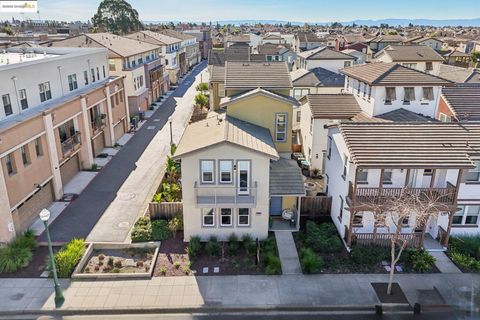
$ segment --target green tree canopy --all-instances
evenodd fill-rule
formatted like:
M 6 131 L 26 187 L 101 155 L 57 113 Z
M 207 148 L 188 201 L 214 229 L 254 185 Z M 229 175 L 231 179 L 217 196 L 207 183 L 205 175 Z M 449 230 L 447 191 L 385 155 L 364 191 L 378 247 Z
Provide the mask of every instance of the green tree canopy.
M 129 3 L 124 0 L 103 0 L 98 7 L 97 13 L 93 16 L 92 20 L 93 26 L 99 29 L 117 34 L 126 34 L 133 31 L 137 31 L 142 28 L 142 24 L 139 18 L 138 13 Z

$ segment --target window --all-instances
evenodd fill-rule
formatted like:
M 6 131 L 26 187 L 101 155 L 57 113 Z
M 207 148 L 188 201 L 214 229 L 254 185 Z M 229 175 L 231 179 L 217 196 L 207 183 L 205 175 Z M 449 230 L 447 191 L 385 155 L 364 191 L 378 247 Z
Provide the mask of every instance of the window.
M 369 170 L 360 168 L 357 173 L 357 183 L 360 184 L 368 184 L 368 171 Z
M 97 79 L 100 80 L 100 78 L 99 67 L 96 67 Z
M 393 173 L 392 169 L 384 169 L 383 173 L 382 184 L 392 184 L 392 173 Z
M 386 93 L 385 100 L 385 104 L 390 104 L 394 101 L 396 100 L 396 88 L 394 87 L 386 87 Z
M 403 103 L 406 104 L 410 104 L 410 102 L 415 100 L 415 91 L 413 87 L 405 87 L 404 90 L 404 98 Z
M 467 171 L 466 177 L 466 181 L 469 182 L 479 182 L 480 180 L 480 160 L 476 160 L 475 163 L 476 167 Z
M 443 113 L 440 113 L 439 116 L 439 120 L 442 122 L 451 122 L 451 117 Z
M 84 81 L 85 85 L 88 85 L 89 84 L 88 73 L 87 71 L 84 71 Z
M 28 108 L 28 103 L 27 98 L 26 91 L 25 89 L 21 89 L 20 91 L 19 89 L 19 97 L 20 101 L 21 109 L 24 110 Z
M 109 60 L 109 70 L 112 71 L 116 71 L 116 68 L 115 61 L 111 60 Z
M 338 218 L 340 222 L 342 222 L 343 214 L 344 201 L 342 197 L 340 196 L 339 195 L 340 199 L 340 205 L 339 214 Z
M 12 175 L 16 173 L 16 169 L 15 167 L 13 154 L 9 153 L 5 158 L 5 164 L 7 169 L 7 173 L 10 175 Z
M 50 87 L 50 83 L 49 82 L 45 82 L 40 84 L 39 85 L 40 98 L 41 102 L 52 99 Z
M 460 205 L 458 206 L 462 209 L 461 210 L 455 213 L 453 217 L 452 224 L 455 225 L 478 225 L 478 222 L 480 214 L 480 205 Z
M 68 75 L 69 90 L 72 91 L 78 88 L 77 79 L 76 74 L 71 74 L 73 75 Z
M 433 88 L 431 87 L 423 87 L 422 89 L 423 93 L 422 100 L 426 101 L 430 101 L 434 100 Z
M 285 142 L 287 139 L 287 114 L 285 113 L 279 113 L 281 114 L 276 114 L 275 133 L 275 140 L 281 142 Z
M 239 208 L 238 211 L 238 225 L 241 226 L 249 226 L 250 224 L 250 210 L 247 208 Z
M 429 72 L 427 71 L 432 71 L 433 69 L 433 63 L 431 62 L 426 62 L 426 71 Z
M 368 101 L 370 101 L 372 92 L 372 86 L 369 85 L 368 96 Z
M 115 105 L 118 105 L 119 103 L 119 95 L 122 96 L 118 93 L 117 93 L 114 95 L 115 99 Z M 112 104 L 113 106 L 113 103 Z
M 91 68 L 91 70 L 92 82 L 95 82 L 95 72 L 93 68 Z
M 103 77 L 106 78 L 106 70 L 104 65 L 102 66 L 103 72 Z
M 347 175 L 347 171 L 348 159 L 347 155 L 344 154 L 343 156 L 344 160 L 344 164 L 343 169 L 342 177 L 345 181 Z
M 300 110 L 296 112 L 296 122 L 300 122 L 301 120 L 301 111 Z
M 424 169 L 423 176 L 433 176 L 433 169 Z
M 351 65 L 351 61 L 344 61 L 344 67 L 350 67 Z
M 11 104 L 10 95 L 8 94 L 2 96 L 2 100 L 5 114 L 7 116 L 11 115 L 13 112 Z
M 215 224 L 215 218 L 214 209 L 212 208 L 205 208 L 203 209 L 202 210 L 202 226 L 207 227 L 213 227 Z
M 332 149 L 332 137 L 330 136 L 328 136 L 327 147 L 328 152 L 327 153 L 327 157 L 330 161 Z
M 353 218 L 353 223 L 352 221 L 353 226 L 358 227 L 362 227 L 363 225 L 363 212 L 356 212 Z
M 417 67 L 417 63 L 403 63 L 404 66 L 412 69 L 416 69 Z
M 212 160 L 201 160 L 201 183 L 214 183 L 214 161 Z
M 220 217 L 220 226 L 231 226 L 232 224 L 232 209 L 230 208 L 224 208 L 220 209 L 220 211 L 221 216 Z
M 233 168 L 232 161 L 228 160 L 221 160 L 219 161 L 220 179 L 220 183 L 230 183 L 233 181 L 232 178 L 233 172 L 232 174 Z
M 21 152 L 23 165 L 25 166 L 29 164 L 30 164 L 30 158 L 28 150 L 28 147 L 29 146 L 25 145 L 20 148 Z
M 40 138 L 36 138 L 34 143 L 36 156 L 38 157 L 43 155 L 43 152 L 41 143 Z

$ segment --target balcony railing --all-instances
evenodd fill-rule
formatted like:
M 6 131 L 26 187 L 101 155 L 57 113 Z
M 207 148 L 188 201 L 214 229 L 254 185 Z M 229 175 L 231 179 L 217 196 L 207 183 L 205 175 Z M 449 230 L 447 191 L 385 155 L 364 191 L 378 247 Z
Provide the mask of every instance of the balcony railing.
M 96 133 L 105 127 L 105 120 L 106 116 L 105 114 L 101 114 L 95 117 L 95 118 L 91 123 L 94 135 Z
M 386 187 L 382 188 L 376 187 L 357 187 L 354 195 L 354 190 L 353 185 L 350 181 L 349 188 L 348 197 L 357 204 L 361 205 L 376 204 L 380 204 L 387 198 L 399 197 L 404 189 L 407 191 L 409 195 L 415 195 L 421 200 L 430 200 L 445 205 L 453 205 L 456 200 L 456 187 L 448 183 L 447 187 L 441 188 L 392 188 Z
M 205 208 L 210 207 L 251 207 L 256 207 L 257 189 L 257 182 L 253 182 L 253 187 L 244 188 L 233 186 L 211 185 L 201 185 L 195 182 L 194 186 L 196 206 Z
M 81 144 L 81 136 L 80 132 L 76 132 L 75 134 L 71 136 L 67 139 L 62 142 L 61 141 L 63 159 L 64 158 L 65 158 L 77 150 L 78 150 Z

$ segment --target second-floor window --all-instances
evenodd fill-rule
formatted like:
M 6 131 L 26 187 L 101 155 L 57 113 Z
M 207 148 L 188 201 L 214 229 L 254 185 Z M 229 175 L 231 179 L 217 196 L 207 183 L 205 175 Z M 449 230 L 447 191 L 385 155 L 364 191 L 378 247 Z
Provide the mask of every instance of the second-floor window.
M 276 114 L 275 125 L 275 140 L 279 142 L 285 142 L 287 139 L 287 114 L 285 113 L 278 113 L 280 114 Z
M 451 122 L 451 117 L 443 113 L 440 113 L 439 116 L 439 120 L 442 122 Z
M 84 73 L 84 81 L 85 85 L 88 85 L 89 83 L 88 75 L 88 71 L 85 70 Z
M 422 99 L 424 101 L 433 101 L 434 99 L 433 88 L 431 87 L 423 87 L 422 90 L 423 94 Z
M 25 145 L 20 148 L 21 152 L 22 160 L 24 166 L 26 166 L 30 164 L 30 157 L 27 144 Z
M 26 91 L 25 89 L 21 89 L 20 91 L 19 89 L 19 95 L 20 103 L 22 110 L 24 110 L 28 108 L 28 103 Z
M 432 71 L 433 69 L 433 63 L 431 62 L 426 62 L 426 71 Z
M 342 177 L 345 181 L 347 175 L 348 163 L 348 156 L 344 154 L 343 159 L 344 157 L 343 161 L 344 159 L 343 163 L 344 165 L 343 168 Z
M 410 102 L 415 100 L 415 91 L 413 87 L 405 87 L 404 90 L 404 98 L 403 103 L 406 104 L 410 104 Z
M 76 74 L 70 74 L 72 75 L 68 75 L 69 90 L 72 91 L 77 89 L 78 87 L 77 79 Z
M 16 170 L 14 160 L 12 153 L 11 153 L 7 155 L 6 155 L 5 159 L 5 163 L 7 170 L 8 175 L 12 175 L 16 173 Z
M 12 114 L 13 112 L 10 97 L 10 95 L 8 94 L 4 95 L 2 95 L 2 99 L 4 111 L 6 116 L 8 116 Z
M 383 171 L 382 184 L 392 184 L 392 176 L 393 172 L 392 169 L 384 169 Z
M 396 88 L 394 87 L 386 87 L 385 90 L 386 88 L 385 104 L 390 104 L 394 101 L 396 100 Z
M 43 155 L 43 152 L 40 138 L 36 138 L 34 143 L 36 156 L 39 157 Z
M 201 170 L 201 182 L 204 183 L 214 183 L 214 161 L 212 160 L 201 160 L 201 166 L 200 164 Z
M 52 98 L 50 87 L 50 83 L 49 82 L 46 82 L 39 84 L 40 99 L 42 103 L 43 102 L 49 100 Z
M 220 179 L 220 183 L 231 183 L 232 181 L 232 173 L 233 169 L 232 165 L 232 161 L 228 160 L 221 160 L 219 161 Z
M 480 182 L 480 160 L 476 160 L 475 163 L 476 167 L 472 169 L 468 170 L 468 171 L 466 174 L 466 178 L 467 182 Z
M 368 171 L 369 170 L 360 168 L 357 173 L 357 183 L 360 184 L 367 184 L 368 182 Z
M 92 67 L 91 69 L 91 72 L 92 82 L 95 82 L 95 71 Z
M 299 122 L 301 121 L 301 111 L 297 111 L 296 114 L 296 121 Z
M 332 137 L 330 136 L 328 136 L 327 145 L 327 157 L 330 161 L 332 150 Z
M 115 61 L 109 60 L 109 70 L 112 71 L 116 71 L 116 68 Z

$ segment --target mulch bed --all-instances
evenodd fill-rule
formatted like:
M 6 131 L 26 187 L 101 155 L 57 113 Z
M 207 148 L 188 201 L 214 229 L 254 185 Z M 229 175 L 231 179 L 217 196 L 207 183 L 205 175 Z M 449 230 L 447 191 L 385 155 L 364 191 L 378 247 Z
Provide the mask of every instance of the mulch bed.
M 387 292 L 388 283 L 371 283 L 374 290 L 381 303 L 386 303 L 386 304 L 390 303 L 401 304 L 409 304 L 409 303 L 406 297 L 398 283 L 392 283 L 392 290 L 390 296 Z
M 40 276 L 46 268 L 48 263 L 48 247 L 44 246 L 40 246 L 34 251 L 31 263 L 25 268 L 23 268 L 14 273 L 0 273 L 0 278 L 39 278 Z M 56 252 L 62 248 L 60 247 L 53 247 L 53 251 Z
M 260 266 L 255 266 L 255 257 L 249 257 L 241 245 L 235 257 L 228 257 L 226 253 L 224 260 L 219 257 L 213 257 L 207 254 L 203 242 L 201 253 L 191 262 L 186 251 L 188 244 L 183 241 L 183 235 L 180 231 L 175 238 L 171 238 L 162 242 L 161 244 L 154 271 L 154 276 L 184 276 L 188 273 L 183 269 L 188 266 L 191 271 L 187 275 L 205 276 L 228 275 L 255 275 L 264 274 Z M 208 267 L 208 273 L 203 273 L 203 267 Z M 214 267 L 219 267 L 219 273 L 214 273 Z M 177 261 L 181 264 L 178 268 L 174 267 Z M 167 272 L 162 273 L 162 269 Z
M 128 249 L 102 249 L 94 250 L 90 256 L 88 261 L 81 272 L 86 273 L 106 273 L 110 272 L 125 273 L 141 273 L 148 272 L 151 266 L 155 249 L 145 249 L 145 250 L 134 248 Z M 133 261 L 134 265 L 127 265 L 127 261 Z M 113 263 L 111 265 L 107 264 L 110 258 Z

